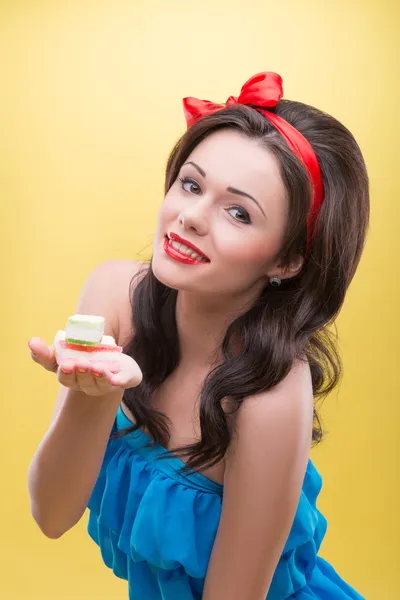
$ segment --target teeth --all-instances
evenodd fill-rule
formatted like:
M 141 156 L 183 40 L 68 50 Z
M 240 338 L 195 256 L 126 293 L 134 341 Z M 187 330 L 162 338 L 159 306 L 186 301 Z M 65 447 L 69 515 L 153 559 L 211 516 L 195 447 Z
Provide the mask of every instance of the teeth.
M 173 240 L 169 239 L 170 244 L 177 250 L 184 254 L 188 255 L 190 257 L 202 262 L 207 262 L 207 260 L 203 257 L 198 254 L 190 248 L 189 248 L 185 245 L 177 242 Z

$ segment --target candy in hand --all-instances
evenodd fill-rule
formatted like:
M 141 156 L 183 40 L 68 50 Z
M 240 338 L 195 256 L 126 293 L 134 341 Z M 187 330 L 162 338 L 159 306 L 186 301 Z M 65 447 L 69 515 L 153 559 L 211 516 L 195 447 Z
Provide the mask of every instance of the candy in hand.
M 77 314 L 68 318 L 65 331 L 61 330 L 57 332 L 54 341 L 54 345 L 57 363 L 59 364 L 68 359 L 72 359 L 77 362 L 83 358 L 91 364 L 102 362 L 112 372 L 118 371 L 120 367 L 120 358 L 123 348 L 117 345 L 113 337 L 104 335 L 104 317 L 98 316 Z

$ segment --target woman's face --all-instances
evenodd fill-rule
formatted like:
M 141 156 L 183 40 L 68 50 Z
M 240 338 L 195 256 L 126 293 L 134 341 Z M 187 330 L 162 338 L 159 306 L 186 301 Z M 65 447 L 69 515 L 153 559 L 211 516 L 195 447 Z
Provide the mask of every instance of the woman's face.
M 221 130 L 209 136 L 197 146 L 181 168 L 177 179 L 168 192 L 160 209 L 154 243 L 152 268 L 155 276 L 168 287 L 198 294 L 217 297 L 226 296 L 248 297 L 260 293 L 271 275 L 280 274 L 273 261 L 281 246 L 287 217 L 288 205 L 276 158 L 256 141 L 252 140 L 233 130 Z M 174 233 L 193 244 L 208 258 L 208 262 L 192 261 L 190 265 L 175 259 L 173 249 L 165 248 L 166 236 Z

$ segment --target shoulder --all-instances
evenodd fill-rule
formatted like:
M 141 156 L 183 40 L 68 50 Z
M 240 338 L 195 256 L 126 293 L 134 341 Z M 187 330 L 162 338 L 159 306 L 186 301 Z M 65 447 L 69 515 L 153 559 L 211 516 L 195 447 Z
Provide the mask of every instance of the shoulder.
M 131 284 L 136 285 L 137 281 L 134 277 L 147 269 L 148 264 L 139 261 L 127 260 L 107 260 L 94 267 L 85 280 L 79 300 L 76 312 L 101 315 L 105 317 L 107 332 L 115 337 L 120 345 L 125 345 L 132 334 L 131 311 L 131 295 L 133 291 Z
M 295 361 L 287 376 L 271 390 L 246 398 L 240 408 L 237 421 L 245 428 L 248 423 L 270 421 L 273 418 L 278 419 L 288 417 L 292 421 L 313 412 L 313 393 L 310 368 L 308 362 Z
M 288 375 L 277 385 L 273 389 L 245 399 L 242 404 L 236 416 L 231 446 L 228 451 L 226 461 L 226 466 L 234 464 L 239 460 L 256 465 L 269 460 L 273 457 L 274 462 L 287 466 L 292 461 L 297 462 L 298 468 L 302 469 L 306 463 L 311 446 L 314 402 L 310 368 L 308 362 L 295 361 Z
M 112 259 L 103 262 L 94 267 L 87 277 L 87 282 L 97 284 L 103 284 L 107 285 L 111 282 L 115 284 L 122 284 L 132 278 L 135 273 L 139 271 L 141 267 L 146 264 L 139 261 L 129 260 L 123 260 Z

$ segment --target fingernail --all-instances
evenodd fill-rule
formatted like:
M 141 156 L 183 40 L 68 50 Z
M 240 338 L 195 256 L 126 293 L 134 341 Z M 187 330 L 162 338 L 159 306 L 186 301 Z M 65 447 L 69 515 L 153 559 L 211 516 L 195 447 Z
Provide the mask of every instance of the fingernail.
M 96 377 L 102 377 L 102 374 L 100 373 L 93 372 L 93 375 Z
M 64 374 L 71 374 L 72 372 L 72 371 L 64 369 L 63 367 L 61 370 Z
M 86 369 L 78 368 L 78 372 L 83 373 L 87 372 L 86 371 Z

